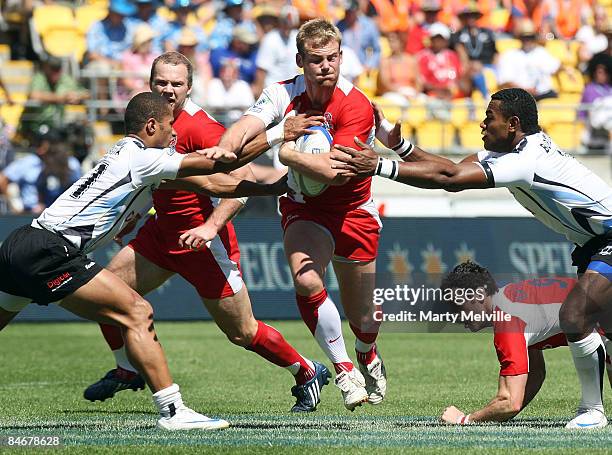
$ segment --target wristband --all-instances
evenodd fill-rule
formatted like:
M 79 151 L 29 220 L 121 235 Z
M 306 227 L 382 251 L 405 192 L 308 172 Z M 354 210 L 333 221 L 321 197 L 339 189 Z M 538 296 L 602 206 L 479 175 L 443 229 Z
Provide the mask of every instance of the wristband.
M 386 146 L 388 146 L 389 136 L 394 127 L 387 119 L 383 119 L 380 123 L 378 128 L 376 130 L 376 138 L 382 143 Z
M 397 179 L 399 172 L 399 166 L 397 161 L 379 157 L 378 162 L 376 169 L 375 174 L 376 175 L 393 180 Z
M 402 138 L 400 142 L 397 146 L 393 147 L 392 150 L 394 151 L 403 159 L 407 157 L 412 153 L 414 149 L 414 145 L 409 141 L 403 138 Z
M 467 425 L 471 423 L 469 419 L 470 415 L 469 414 L 465 415 L 465 414 L 457 418 L 457 422 L 455 423 L 462 425 Z
M 284 120 L 278 124 L 270 129 L 266 130 L 266 136 L 267 142 L 270 147 L 273 147 L 283 142 L 284 140 Z

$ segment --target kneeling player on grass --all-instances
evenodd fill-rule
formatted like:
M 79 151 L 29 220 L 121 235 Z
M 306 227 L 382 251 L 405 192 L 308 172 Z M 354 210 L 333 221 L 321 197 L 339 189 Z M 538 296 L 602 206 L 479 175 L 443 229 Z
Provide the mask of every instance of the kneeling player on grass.
M 593 382 L 602 383 L 603 373 L 599 366 L 603 349 L 602 341 L 593 331 L 597 324 L 604 325 L 612 310 L 612 254 L 612 189 L 603 180 L 558 147 L 539 127 L 537 106 L 533 97 L 523 89 L 511 88 L 493 94 L 481 125 L 484 150 L 467 157 L 459 163 L 426 152 L 400 137 L 400 125 L 385 127 L 383 121 L 377 132 L 379 139 L 397 152 L 405 163 L 378 157 L 370 147 L 359 141 L 360 151 L 340 146 L 333 156 L 339 162 L 331 167 L 344 171 L 342 175 L 361 178 L 373 175 L 378 175 L 421 188 L 443 189 L 453 192 L 469 189 L 507 187 L 514 198 L 539 220 L 577 245 L 572 255 L 573 265 L 577 266 L 579 277 L 578 283 L 563 303 L 559 316 L 582 387 Z M 579 406 L 575 417 L 567 424 L 568 428 L 582 428 L 606 423 L 603 407 L 585 409 Z
M 157 426 L 169 430 L 192 429 L 222 429 L 229 425 L 225 420 L 209 418 L 184 406 L 178 385 L 173 383 L 164 354 L 153 327 L 153 311 L 150 304 L 115 275 L 85 256 L 112 239 L 128 218 L 150 201 L 152 191 L 164 180 L 232 170 L 255 158 L 260 152 L 256 146 L 243 148 L 239 158 L 227 154 L 222 158 L 230 163 L 215 162 L 198 153 L 179 154 L 169 145 L 177 139 L 172 124 L 172 112 L 165 98 L 151 93 L 141 93 L 130 100 L 125 113 L 126 137 L 115 144 L 96 167 L 67 190 L 31 224 L 13 231 L 0 246 L 0 331 L 29 300 L 44 304 L 59 302 L 62 307 L 83 318 L 115 325 L 121 328 L 129 359 L 144 377 L 152 392 L 154 401 L 161 415 Z M 4 292 L 22 299 L 12 299 L 12 305 Z M 192 183 L 206 177 L 192 177 Z M 260 147 L 262 153 L 268 147 Z
M 462 290 L 471 289 L 476 297 L 470 301 L 457 300 L 449 302 L 454 310 L 460 312 L 460 319 L 469 330 L 476 332 L 486 327 L 493 327 L 494 344 L 500 364 L 500 373 L 497 394 L 485 407 L 467 414 L 452 406 L 446 408 L 441 419 L 450 424 L 467 424 L 477 422 L 502 422 L 510 420 L 529 404 L 541 388 L 545 378 L 545 364 L 542 350 L 567 345 L 567 340 L 560 326 L 559 311 L 561 305 L 576 284 L 576 280 L 569 278 L 539 278 L 509 284 L 499 289 L 489 270 L 471 262 L 466 262 L 457 266 L 442 282 L 442 289 Z M 580 407 L 585 409 L 602 408 L 602 391 L 597 382 L 583 383 Z M 589 425 L 581 424 L 579 428 L 601 428 L 606 426 L 607 420 L 600 420 Z M 600 366 L 603 370 L 603 354 Z

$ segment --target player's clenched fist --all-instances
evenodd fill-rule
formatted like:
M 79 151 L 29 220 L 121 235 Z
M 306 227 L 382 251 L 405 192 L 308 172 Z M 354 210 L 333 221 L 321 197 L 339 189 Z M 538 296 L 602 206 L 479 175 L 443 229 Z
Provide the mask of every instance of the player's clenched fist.
M 179 246 L 185 249 L 198 250 L 202 248 L 217 235 L 216 229 L 205 223 L 205 224 L 189 230 L 182 234 L 179 238 Z
M 448 406 L 444 411 L 441 417 L 441 420 L 447 423 L 452 424 L 463 424 L 462 419 L 466 418 L 465 414 L 454 406 Z

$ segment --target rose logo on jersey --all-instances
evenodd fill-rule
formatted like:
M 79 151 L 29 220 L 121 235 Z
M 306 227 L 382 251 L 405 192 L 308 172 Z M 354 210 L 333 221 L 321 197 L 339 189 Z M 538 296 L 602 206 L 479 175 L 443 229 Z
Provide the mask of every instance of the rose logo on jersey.
M 324 126 L 326 129 L 331 131 L 333 128 L 332 129 L 332 124 L 333 118 L 331 113 L 329 112 L 325 112 L 324 115 Z
M 398 243 L 394 243 L 392 250 L 386 252 L 389 259 L 389 262 L 386 269 L 392 274 L 395 283 L 404 283 L 409 284 L 413 281 L 411 275 L 414 269 L 413 265 L 409 262 L 408 255 L 408 250 L 403 250 Z

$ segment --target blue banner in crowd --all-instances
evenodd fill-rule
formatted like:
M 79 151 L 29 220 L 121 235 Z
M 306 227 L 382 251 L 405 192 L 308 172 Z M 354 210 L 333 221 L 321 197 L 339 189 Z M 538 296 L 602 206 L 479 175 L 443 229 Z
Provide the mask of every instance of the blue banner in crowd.
M 570 261 L 573 245 L 532 218 L 386 218 L 384 224 L 377 264 L 377 272 L 396 275 L 402 280 L 409 281 L 412 274 L 439 275 L 449 271 L 458 263 L 471 259 L 498 273 L 526 276 L 558 274 L 565 275 L 575 273 Z M 263 319 L 299 319 L 291 278 L 284 254 L 279 218 L 238 218 L 235 223 L 240 245 L 243 277 L 248 287 L 256 317 Z M 156 320 L 193 320 L 210 318 L 194 289 L 179 276 L 175 276 L 157 290 L 146 296 L 154 306 Z M 68 320 L 77 318 L 55 305 L 45 307 L 31 305 L 19 315 L 19 320 Z M 4 217 L 0 223 L 0 241 L 15 228 L 30 222 L 32 218 L 18 217 Z M 95 260 L 102 265 L 106 265 L 119 248 L 114 244 L 94 253 Z M 327 281 L 328 289 L 337 300 L 337 283 L 330 266 Z

